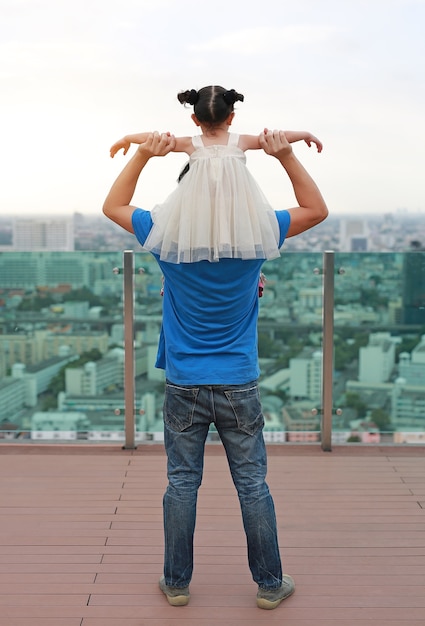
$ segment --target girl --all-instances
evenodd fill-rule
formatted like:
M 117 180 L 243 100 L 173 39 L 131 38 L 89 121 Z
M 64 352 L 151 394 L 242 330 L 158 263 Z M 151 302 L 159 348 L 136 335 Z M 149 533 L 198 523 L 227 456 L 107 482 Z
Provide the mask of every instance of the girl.
M 217 261 L 221 258 L 260 259 L 271 259 L 279 256 L 279 229 L 275 213 L 246 166 L 245 151 L 260 149 L 259 136 L 230 134 L 229 129 L 235 116 L 234 107 L 235 102 L 245 100 L 243 95 L 219 86 L 208 86 L 197 91 L 193 89 L 178 94 L 179 102 L 195 107 L 191 118 L 202 131 L 202 136 L 175 138 L 174 152 L 184 152 L 191 157 L 179 177 L 179 185 L 161 205 L 156 205 L 151 212 L 154 225 L 144 245 L 144 249 L 158 255 L 161 260 L 174 263 L 189 263 L 204 260 Z M 110 150 L 111 158 L 122 148 L 126 155 L 131 143 L 143 143 L 151 133 L 139 133 L 126 136 L 115 143 Z M 304 140 L 308 146 L 315 144 L 319 153 L 322 149 L 322 143 L 308 131 L 284 131 L 289 143 Z

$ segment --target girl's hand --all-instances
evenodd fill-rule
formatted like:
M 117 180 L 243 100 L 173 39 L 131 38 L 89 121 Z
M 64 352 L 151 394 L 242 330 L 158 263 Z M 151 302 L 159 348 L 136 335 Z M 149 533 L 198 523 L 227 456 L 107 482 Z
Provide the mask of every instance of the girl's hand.
M 309 133 L 308 133 L 304 140 L 308 147 L 311 147 L 312 144 L 315 144 L 317 147 L 317 152 L 319 153 L 321 152 L 323 148 L 323 144 L 322 143 L 318 138 L 313 135 Z
M 123 155 L 126 155 L 131 145 L 131 142 L 124 137 L 113 144 L 113 145 L 110 149 L 110 155 L 112 159 L 118 151 L 122 149 L 123 149 Z

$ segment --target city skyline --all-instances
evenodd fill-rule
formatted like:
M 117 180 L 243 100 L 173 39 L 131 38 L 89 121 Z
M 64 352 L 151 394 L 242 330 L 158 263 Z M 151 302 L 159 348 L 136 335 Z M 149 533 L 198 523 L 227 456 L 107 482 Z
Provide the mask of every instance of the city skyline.
M 109 146 L 126 133 L 148 130 L 170 131 L 178 135 L 192 135 L 196 130 L 190 119 L 191 110 L 181 107 L 175 95 L 181 90 L 219 83 L 245 94 L 245 101 L 238 104 L 233 132 L 258 134 L 264 127 L 309 130 L 322 140 L 325 148 L 321 154 L 300 143 L 293 148 L 320 186 L 332 214 L 355 212 L 391 212 L 408 207 L 413 212 L 425 210 L 422 167 L 425 160 L 425 79 L 424 0 L 301 0 L 297 2 L 266 0 L 260 4 L 216 2 L 207 20 L 193 0 L 182 6 L 172 0 L 133 0 L 60 3 L 49 0 L 3 0 L 1 21 L 2 139 L 0 213 L 31 214 L 100 213 L 104 197 L 128 157 L 109 158 Z M 149 162 L 135 197 L 135 204 L 147 209 L 164 200 L 173 187 L 186 155 L 172 155 Z M 294 205 L 293 191 L 278 162 L 259 151 L 248 153 L 248 165 L 274 208 L 283 209 Z
M 333 250 L 337 252 L 391 252 L 425 249 L 425 221 L 420 214 L 400 211 L 386 214 L 359 214 L 331 215 L 324 222 L 300 235 L 286 240 L 281 253 L 304 250 L 314 252 Z M 4 215 L 0 217 L 0 252 L 24 250 L 77 250 L 118 251 L 124 249 L 142 250 L 134 236 L 105 218 L 103 214 L 91 215 L 78 212 L 70 215 L 55 216 L 50 215 L 31 217 Z

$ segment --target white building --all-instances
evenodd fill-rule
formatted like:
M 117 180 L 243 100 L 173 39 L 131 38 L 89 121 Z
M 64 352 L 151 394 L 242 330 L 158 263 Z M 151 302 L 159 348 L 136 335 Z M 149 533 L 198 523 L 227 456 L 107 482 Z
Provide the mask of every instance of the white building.
M 281 369 L 269 376 L 265 377 L 260 380 L 259 385 L 260 389 L 266 392 L 271 391 L 280 391 L 289 392 L 290 386 L 290 371 L 289 367 L 284 369 Z
M 16 218 L 13 225 L 13 249 L 16 251 L 74 251 L 74 230 L 72 217 L 50 217 L 48 218 Z
M 37 405 L 38 396 L 46 391 L 52 379 L 57 375 L 61 368 L 67 364 L 73 358 L 71 355 L 55 357 L 32 366 L 27 366 L 22 363 L 15 363 L 12 368 L 12 377 L 23 379 L 25 386 L 25 405 L 29 407 L 33 407 Z
M 393 387 L 392 402 L 392 413 L 391 415 L 392 421 L 398 431 L 417 431 L 421 432 L 425 431 L 425 388 L 423 385 L 417 386 L 408 384 L 406 380 L 402 378 L 398 378 Z
M 340 222 L 340 247 L 341 251 L 350 252 L 364 252 L 368 250 L 369 234 L 368 220 L 360 218 L 343 218 Z
M 380 383 L 388 381 L 395 366 L 395 345 L 398 340 L 391 337 L 390 333 L 384 332 L 380 333 L 374 333 L 370 335 L 368 345 L 359 349 L 359 382 Z
M 20 412 L 24 407 L 26 399 L 26 389 L 25 380 L 21 378 L 8 377 L 0 380 L 0 421 L 13 421 L 14 415 Z
M 81 431 L 85 431 L 89 428 L 89 423 L 84 413 L 75 411 L 66 413 L 58 411 L 54 412 L 37 412 L 32 416 L 31 423 L 31 439 L 35 440 L 46 439 L 56 439 L 73 440 L 77 439 L 77 433 Z
M 94 362 L 90 361 L 83 366 L 74 368 L 70 367 L 66 368 L 65 373 L 66 395 L 87 396 L 95 396 L 100 395 L 108 388 L 116 385 L 122 388 L 123 384 L 123 365 L 120 359 L 113 357 L 106 357 Z
M 294 398 L 308 398 L 314 401 L 320 401 L 322 393 L 322 362 L 323 356 L 321 351 L 315 351 L 306 349 L 300 355 L 290 360 L 290 395 Z
M 399 374 L 401 378 L 405 379 L 408 384 L 411 385 L 421 386 L 422 385 L 425 390 L 425 336 L 422 336 L 420 343 L 413 349 L 411 355 L 407 353 L 401 353 L 399 359 Z
M 305 287 L 299 289 L 298 298 L 298 304 L 300 309 L 303 310 L 307 309 L 315 311 L 318 310 L 322 310 L 323 295 L 323 291 L 321 287 Z

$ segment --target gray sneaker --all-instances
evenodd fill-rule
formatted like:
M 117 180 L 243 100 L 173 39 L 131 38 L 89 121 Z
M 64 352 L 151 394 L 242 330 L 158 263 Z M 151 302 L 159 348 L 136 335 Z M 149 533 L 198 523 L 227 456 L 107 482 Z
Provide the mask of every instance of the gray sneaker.
M 159 586 L 161 590 L 165 595 L 170 605 L 175 606 L 184 606 L 188 604 L 190 599 L 189 587 L 180 588 L 170 587 L 165 584 L 165 579 L 163 575 L 159 581 Z
M 257 595 L 257 606 L 262 609 L 273 610 L 285 599 L 294 593 L 295 589 L 295 584 L 291 576 L 287 575 L 283 575 L 282 580 L 282 584 L 279 588 L 270 590 L 269 591 L 259 588 Z

